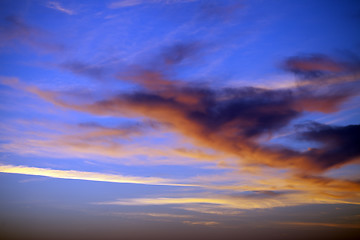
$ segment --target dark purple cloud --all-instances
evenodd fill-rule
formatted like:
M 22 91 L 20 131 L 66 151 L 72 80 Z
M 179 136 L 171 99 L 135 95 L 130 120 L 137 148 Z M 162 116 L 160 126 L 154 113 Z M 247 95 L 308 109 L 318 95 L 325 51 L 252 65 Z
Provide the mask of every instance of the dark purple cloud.
M 328 168 L 336 165 L 352 161 L 360 158 L 360 149 L 359 145 L 360 141 L 360 125 L 336 126 L 332 126 L 316 123 L 311 123 L 304 126 L 308 129 L 300 134 L 301 140 L 314 141 L 320 144 L 320 146 L 311 149 L 306 152 L 305 155 L 324 168 Z
M 92 78 L 100 80 L 104 79 L 106 77 L 108 73 L 108 69 L 103 66 L 94 65 L 90 64 L 87 64 L 83 62 L 77 61 L 69 61 L 59 65 L 61 68 L 69 71 L 77 75 L 81 75 Z

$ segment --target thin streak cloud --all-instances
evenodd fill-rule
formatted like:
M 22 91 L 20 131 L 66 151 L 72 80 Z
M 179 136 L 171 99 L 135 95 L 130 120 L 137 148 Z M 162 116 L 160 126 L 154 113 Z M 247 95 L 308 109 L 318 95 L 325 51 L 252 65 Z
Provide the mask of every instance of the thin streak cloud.
M 288 225 L 297 226 L 302 227 L 300 226 L 313 227 L 319 227 L 338 228 L 349 228 L 360 229 L 360 225 L 356 224 L 351 224 L 335 223 L 317 222 L 279 222 L 278 224 Z
M 77 13 L 75 11 L 68 8 L 63 7 L 59 2 L 51 1 L 46 4 L 46 7 L 56 10 L 69 15 L 73 15 Z
M 180 3 L 193 2 L 198 0 L 120 0 L 122 1 L 118 1 L 112 2 L 109 6 L 109 8 L 115 9 L 120 8 L 131 7 L 143 4 L 151 4 L 160 3 L 169 4 Z
M 9 47 L 11 48 L 19 45 L 15 43 L 20 43 L 31 47 L 41 52 L 52 53 L 60 52 L 65 50 L 65 46 L 57 41 L 53 39 L 53 37 L 50 33 L 46 31 L 41 28 L 36 27 L 29 24 L 21 17 L 16 15 L 9 15 L 3 16 L 0 20 L 0 48 Z
M 211 226 L 220 224 L 219 222 L 211 221 L 183 221 L 183 223 L 193 225 L 198 225 Z
M 159 178 L 145 177 L 126 176 L 115 174 L 106 174 L 102 173 L 88 172 L 72 170 L 56 170 L 45 168 L 30 167 L 24 166 L 4 165 L 0 165 L 0 172 L 5 173 L 10 173 L 30 175 L 50 177 L 51 178 L 72 179 L 79 180 L 98 181 L 102 182 L 123 183 L 154 185 L 177 186 L 194 186 L 189 184 L 178 184 L 171 181 L 173 180 Z

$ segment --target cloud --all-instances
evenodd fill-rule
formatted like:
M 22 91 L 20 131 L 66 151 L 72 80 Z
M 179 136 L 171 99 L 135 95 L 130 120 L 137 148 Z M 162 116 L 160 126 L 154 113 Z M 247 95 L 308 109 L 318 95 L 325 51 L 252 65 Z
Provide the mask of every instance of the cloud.
M 314 55 L 302 56 L 297 56 L 289 58 L 284 62 L 284 69 L 291 72 L 304 77 L 317 77 L 323 75 L 323 74 L 338 73 L 346 70 L 346 65 L 338 61 L 332 59 L 324 55 L 318 54 L 312 54 Z
M 290 126 L 293 121 L 308 112 L 316 112 L 329 113 L 336 112 L 342 104 L 352 97 L 358 95 L 359 83 L 359 78 L 356 77 L 346 81 L 340 81 L 357 72 L 357 68 L 336 68 L 325 60 L 311 59 L 311 66 L 299 64 L 302 68 L 311 71 L 315 69 L 326 70 L 335 68 L 339 75 L 330 77 L 331 80 L 323 80 L 325 76 L 321 75 L 321 87 L 319 87 L 319 78 L 310 78 L 305 85 L 284 89 L 267 89 L 256 87 L 222 88 L 215 89 L 211 87 L 173 79 L 172 70 L 185 59 L 192 58 L 192 49 L 194 45 L 188 43 L 181 45 L 177 43 L 172 47 L 168 47 L 153 61 L 154 65 L 135 67 L 129 68 L 127 74 L 121 73 L 118 78 L 127 80 L 140 86 L 136 91 L 110 96 L 104 96 L 102 101 L 95 100 L 88 104 L 81 104 L 67 100 L 65 95 L 58 92 L 44 91 L 34 87 L 30 91 L 59 106 L 97 115 L 135 117 L 145 118 L 167 126 L 173 131 L 191 140 L 196 146 L 210 148 L 238 158 L 242 163 L 263 165 L 280 168 L 288 168 L 306 171 L 319 172 L 351 162 L 358 157 L 358 152 L 341 155 L 344 151 L 338 151 L 336 157 L 328 158 L 336 150 L 332 149 L 335 145 L 330 145 L 321 149 L 301 151 L 285 146 L 271 144 L 266 140 L 286 126 Z M 337 134 L 344 135 L 340 139 L 355 138 L 347 135 L 350 131 L 332 131 L 331 137 L 337 138 Z M 307 134 L 309 141 L 320 139 L 312 134 L 313 139 Z M 313 63 L 320 60 L 321 64 Z M 347 128 L 358 128 L 355 126 Z
M 22 18 L 13 15 L 9 15 L 1 19 L 0 32 L 0 47 L 11 46 L 17 42 L 19 42 L 25 45 L 47 52 L 58 52 L 64 50 L 64 46 L 55 42 L 53 42 L 49 34 L 41 29 L 28 25 Z
M 21 154 L 65 158 L 83 157 L 87 159 L 91 158 L 97 161 L 129 165 L 141 164 L 143 166 L 157 164 L 167 164 L 188 165 L 206 161 L 214 163 L 224 161 L 224 157 L 211 154 L 212 158 L 201 152 L 196 151 L 188 153 L 185 149 L 185 155 L 176 151 L 156 145 L 145 146 L 128 144 L 121 140 L 122 144 L 114 144 L 122 137 L 131 137 L 140 133 L 143 126 L 134 125 L 113 127 L 108 127 L 94 123 L 83 123 L 78 126 L 60 126 L 61 131 L 59 139 L 53 136 L 49 132 L 58 132 L 59 125 L 50 131 L 48 123 L 42 123 L 46 128 L 45 135 L 40 132 L 35 122 L 20 122 L 21 126 L 29 125 L 33 129 L 29 132 L 13 132 L 15 139 L 2 139 L 13 143 L 1 144 L 1 151 L 6 152 L 14 152 Z M 311 175 L 310 171 L 293 175 L 285 174 L 273 169 L 271 173 L 262 172 L 253 174 L 247 173 L 239 173 L 239 166 L 232 166 L 234 173 L 223 176 L 221 174 L 189 177 L 185 180 L 174 180 L 159 178 L 161 182 L 149 182 L 149 184 L 159 185 L 164 184 L 170 185 L 189 186 L 215 191 L 221 191 L 227 201 L 243 203 L 242 208 L 248 208 L 249 202 L 254 202 L 253 208 L 262 208 L 270 206 L 285 206 L 289 204 L 297 205 L 307 203 L 357 203 L 359 199 L 360 185 L 356 179 L 352 180 L 336 179 Z M 25 171 L 21 166 L 11 166 L 15 168 L 14 173 L 53 177 L 112 182 L 130 181 L 133 176 L 120 176 L 126 179 L 119 179 L 117 175 L 112 174 L 103 176 L 99 173 L 70 171 L 72 175 L 67 175 L 68 171 L 60 172 L 50 169 L 30 168 Z M 204 202 L 201 207 L 197 206 L 186 206 L 182 208 L 193 211 L 197 210 L 203 213 L 231 215 L 235 213 L 234 207 L 222 205 L 218 210 L 206 205 L 208 196 L 201 196 Z M 140 154 L 147 157 L 139 161 L 135 157 Z M 213 199 L 224 198 L 223 196 L 214 195 Z M 145 178 L 145 182 L 153 178 Z M 34 132 L 35 128 L 37 132 L 37 137 Z M 194 160 L 189 162 L 188 157 Z M 106 159 L 113 156 L 112 160 Z M 190 204 L 198 203 L 194 201 Z M 144 136 L 140 135 L 140 139 Z
M 318 201 L 331 202 L 335 203 L 340 200 L 349 203 L 358 204 L 360 195 L 358 193 L 360 189 L 359 181 L 355 180 L 336 179 L 328 177 L 311 175 L 303 173 L 304 174 L 295 174 L 284 178 L 270 176 L 266 178 L 259 180 L 253 185 L 253 189 L 259 189 L 260 185 L 262 189 L 277 190 L 295 196 L 298 200 L 306 202 L 312 199 L 317 199 Z M 279 197 L 284 197 L 280 195 Z
M 117 75 L 117 79 L 125 80 L 139 85 L 145 88 L 150 89 L 156 90 L 157 89 L 167 89 L 173 85 L 177 83 L 168 79 L 166 79 L 166 75 L 162 72 L 135 66 L 131 67 L 131 71 L 122 72 Z
M 348 223 L 335 223 L 317 222 L 277 222 L 278 224 L 289 225 L 297 226 L 302 227 L 320 227 L 339 228 L 349 228 L 360 229 L 360 227 L 358 224 L 352 223 L 354 224 Z
M 164 63 L 168 65 L 172 65 L 179 64 L 189 59 L 193 59 L 194 57 L 200 53 L 200 51 L 205 47 L 200 42 L 194 41 L 191 41 L 187 42 L 181 42 L 173 44 L 172 45 L 165 48 L 163 50 L 160 54 L 160 58 Z
M 108 204 L 135 205 L 160 205 L 173 204 L 178 205 L 181 209 L 209 214 L 232 215 L 242 213 L 236 209 L 247 209 L 276 207 L 318 203 L 350 203 L 355 204 L 359 202 L 360 185 L 358 181 L 335 179 L 307 174 L 285 175 L 279 173 L 267 175 L 263 173 L 261 179 L 246 176 L 226 177 L 221 183 L 220 176 L 202 176 L 179 181 L 161 178 L 146 178 L 108 174 L 74 171 L 58 170 L 7 165 L 5 169 L 0 167 L 0 171 L 5 172 L 70 179 L 110 182 L 121 182 L 158 185 L 181 186 L 195 187 L 215 191 L 221 191 L 221 194 L 200 196 L 196 198 L 157 198 L 153 201 L 148 199 L 122 200 L 113 202 Z M 134 154 L 142 154 L 149 156 L 150 162 L 146 160 L 142 164 L 154 164 L 156 156 L 160 155 L 170 157 L 170 164 L 190 164 L 183 159 L 177 160 L 174 153 L 166 151 L 161 152 L 157 147 L 142 148 L 141 146 L 135 147 L 126 145 L 122 147 L 117 145 L 110 148 L 100 147 L 108 138 L 137 134 L 137 128 L 132 132 L 127 133 L 125 128 L 116 127 L 110 128 L 94 123 L 84 123 L 79 126 L 85 133 L 85 138 L 74 130 L 70 129 L 73 134 L 66 137 L 61 141 L 52 141 L 43 136 L 39 140 L 22 137 L 35 146 L 20 146 L 14 152 L 20 153 L 28 148 L 39 156 L 38 148 L 49 150 L 52 157 L 64 157 L 63 152 L 67 153 L 72 158 L 83 152 L 87 158 L 96 153 L 105 156 L 113 155 L 116 159 L 116 163 L 122 163 L 118 156 L 126 156 L 126 164 L 135 164 L 130 157 Z M 203 160 L 204 156 L 200 155 L 198 160 Z M 58 148 L 57 152 L 53 150 L 54 146 Z M 160 161 L 160 164 L 168 163 L 165 161 Z M 31 131 L 31 136 L 35 135 Z M 213 179 L 209 183 L 208 179 Z
M 220 224 L 219 222 L 211 221 L 183 221 L 183 223 L 193 225 L 198 225 L 211 226 Z
M 325 142 L 315 133 L 298 133 L 305 140 L 309 142 L 317 141 L 328 146 L 304 150 L 297 150 L 287 146 L 273 144 L 267 140 L 285 127 L 291 127 L 292 122 L 308 112 L 332 113 L 337 111 L 341 105 L 359 92 L 359 70 L 355 62 L 347 61 L 336 61 L 324 56 L 296 57 L 285 60 L 285 65 L 297 75 L 297 70 L 311 77 L 301 78 L 299 82 L 307 82 L 298 86 L 279 89 L 268 89 L 257 87 L 219 88 L 197 84 L 176 78 L 176 68 L 184 62 L 194 60 L 206 45 L 195 41 L 188 41 L 163 48 L 151 61 L 144 64 L 126 67 L 117 74 L 117 79 L 127 81 L 137 85 L 135 91 L 123 92 L 114 95 L 102 94 L 100 91 L 94 94 L 96 98 L 78 96 L 74 99 L 61 92 L 41 90 L 35 86 L 27 86 L 27 90 L 58 106 L 95 115 L 136 118 L 144 118 L 164 126 L 169 130 L 186 138 L 198 148 L 208 148 L 238 158 L 240 164 L 262 165 L 304 171 L 319 172 L 355 161 L 360 155 L 346 139 L 357 140 L 350 132 L 329 126 L 331 133 L 323 126 L 320 134 L 328 132 L 329 137 L 340 140 L 334 144 Z M 102 129 L 96 138 L 70 136 L 57 140 L 58 145 L 82 152 L 101 152 L 116 156 L 119 145 L 114 139 L 119 130 Z M 103 69 L 78 62 L 70 62 L 62 65 L 75 73 L 99 78 L 103 76 Z M 108 134 L 101 137 L 104 132 L 113 132 L 112 138 Z M 342 129 L 350 128 L 357 130 L 359 126 L 349 126 Z M 323 74 L 311 74 L 314 71 L 326 72 Z
M 291 165 L 291 160 L 305 161 L 310 164 L 313 159 L 306 159 L 307 154 L 302 154 L 287 148 L 272 148 L 258 145 L 258 138 L 264 135 L 270 135 L 288 124 L 300 115 L 303 110 L 307 108 L 311 110 L 316 107 L 316 102 L 309 106 L 302 102 L 307 98 L 296 98 L 288 91 L 268 91 L 260 89 L 248 88 L 220 94 L 226 95 L 228 99 L 218 101 L 216 94 L 210 90 L 202 89 L 187 89 L 174 92 L 165 92 L 171 96 L 154 93 L 137 92 L 102 101 L 85 107 L 87 111 L 102 115 L 117 112 L 132 113 L 141 116 L 145 116 L 173 127 L 174 130 L 181 133 L 185 136 L 193 139 L 197 143 L 203 144 L 208 147 L 236 154 L 240 156 L 253 153 L 252 158 L 267 158 L 280 159 L 272 165 L 288 164 L 284 162 L 278 162 L 288 158 Z M 317 111 L 332 109 L 341 101 L 335 99 L 326 107 L 319 105 Z M 333 164 L 326 165 L 322 164 L 316 167 L 329 167 Z M 319 96 L 320 102 L 327 100 Z M 314 165 L 320 162 L 313 161 Z M 333 99 L 330 95 L 326 97 Z
M 85 131 L 84 138 L 94 138 L 99 137 L 99 138 L 108 136 L 111 137 L 111 136 L 118 137 L 129 137 L 133 136 L 140 135 L 145 131 L 148 129 L 155 129 L 159 128 L 156 122 L 146 121 L 148 122 L 144 122 L 128 123 L 124 124 L 114 127 L 105 126 L 95 122 L 86 122 L 80 123 L 77 125 L 80 129 Z
M 211 204 L 228 205 L 232 206 L 233 204 L 229 201 L 226 199 L 204 198 L 133 198 L 135 199 L 130 199 L 122 200 L 111 202 L 100 202 L 96 204 L 113 205 L 160 205 L 179 204 L 189 204 L 200 203 Z
M 190 181 L 213 192 L 198 193 L 195 195 L 187 195 L 172 197 L 157 196 L 150 198 L 119 199 L 115 201 L 101 202 L 95 203 L 102 205 L 148 206 L 157 205 L 162 205 L 173 208 L 178 209 L 205 214 L 218 215 L 238 215 L 243 213 L 242 209 L 262 209 L 278 207 L 295 206 L 307 204 L 359 204 L 360 194 L 359 196 L 360 183 L 355 180 L 334 179 L 334 178 L 302 174 L 285 174 L 280 172 L 277 174 L 272 174 L 261 177 L 258 175 L 250 177 L 243 176 L 246 181 L 240 180 L 231 184 L 224 183 L 223 186 L 220 182 L 212 183 L 199 179 L 190 179 Z
M 141 4 L 145 3 L 144 2 L 143 0 L 124 0 L 120 1 L 114 2 L 109 5 L 110 8 L 119 8 L 135 6 Z
M 109 6 L 109 8 L 115 9 L 118 8 L 131 7 L 143 4 L 148 4 L 161 3 L 168 4 L 183 3 L 197 1 L 195 0 L 147 0 L 149 1 L 141 0 L 120 0 L 122 1 L 118 1 L 112 2 Z
M 1 41 L 2 45 L 9 41 L 13 40 L 14 39 L 26 39 L 33 38 L 35 34 L 36 35 L 42 34 L 39 30 L 28 25 L 21 19 L 19 17 L 12 15 L 8 16 L 7 16 L 2 19 L 3 23 L 0 29 L 1 33 Z
M 73 15 L 77 13 L 73 10 L 63 7 L 59 2 L 51 1 L 46 4 L 46 7 L 59 11 L 65 13 L 69 15 Z
M 224 215 L 229 216 L 240 215 L 244 213 L 243 211 L 237 210 L 233 208 L 224 208 L 226 207 L 217 208 L 213 206 L 209 205 L 193 205 L 191 206 L 187 206 L 173 207 L 175 208 L 184 210 L 203 214 L 218 215 Z
M 149 217 L 160 218 L 192 218 L 195 216 L 189 215 L 172 214 L 164 213 L 139 213 L 140 215 L 151 216 Z
M 247 198 L 252 199 L 250 198 L 256 199 L 275 198 L 280 196 L 283 195 L 291 193 L 291 192 L 284 191 L 280 191 L 262 190 L 256 190 L 252 191 L 249 191 L 244 194 L 244 193 L 238 195 L 238 194 L 231 195 L 233 196 L 231 197 L 238 198 Z
M 155 185 L 178 186 L 192 186 L 194 185 L 178 184 L 171 181 L 173 180 L 159 178 L 145 177 L 124 176 L 119 174 L 109 174 L 92 172 L 88 172 L 72 170 L 56 170 L 44 168 L 30 167 L 24 166 L 4 165 L 0 165 L 0 172 L 5 173 L 10 173 L 31 175 L 42 176 L 54 178 L 70 179 L 105 182 L 120 183 L 127 183 L 140 184 Z
M 61 158 L 92 158 L 99 162 L 109 162 L 118 164 L 153 165 L 165 164 L 176 165 L 195 165 L 213 162 L 217 159 L 225 159 L 224 155 L 213 152 L 209 152 L 205 149 L 191 147 L 184 144 L 177 144 L 173 139 L 166 139 L 166 146 L 161 139 L 160 142 L 154 142 L 147 136 L 152 136 L 159 139 L 164 138 L 168 133 L 165 127 L 160 125 L 156 122 L 146 121 L 131 121 L 113 126 L 102 125 L 96 122 L 85 122 L 77 124 L 69 124 L 45 121 L 39 122 L 33 120 L 23 121 L 12 122 L 11 128 L 7 122 L 0 126 L 1 131 L 4 133 L 3 140 L 5 140 L 0 146 L 1 151 L 6 152 L 13 152 L 19 154 L 26 155 Z M 22 129 L 29 126 L 32 129 L 26 130 Z M 40 109 L 43 113 L 44 108 Z
M 195 196 L 187 197 L 160 197 L 146 198 L 120 199 L 116 201 L 102 202 L 95 203 L 102 205 L 123 205 L 136 206 L 159 205 L 168 205 L 172 207 L 189 211 L 207 214 L 224 215 L 235 215 L 242 214 L 242 209 L 258 209 L 278 207 L 294 206 L 306 204 L 359 204 L 359 196 L 360 185 L 358 181 L 343 180 L 317 176 L 307 175 L 293 175 L 280 178 L 272 176 L 266 177 L 262 180 L 253 180 L 250 182 L 241 181 L 232 185 L 210 184 L 205 184 L 201 182 L 196 182 L 199 186 L 203 186 L 208 189 L 217 190 L 221 190 L 221 193 L 202 193 Z
M 171 76 L 176 68 L 196 62 L 203 52 L 205 47 L 205 44 L 198 41 L 187 41 L 183 42 L 178 42 L 162 48 L 158 54 L 147 63 L 140 65 L 127 66 L 124 70 L 118 72 L 117 79 L 137 84 L 139 86 L 149 90 L 166 90 L 170 94 L 179 87 L 183 87 L 185 83 L 180 80 L 173 80 Z
M 147 64 L 149 66 L 141 66 L 136 64 L 129 66 L 120 66 L 109 63 L 96 64 L 77 60 L 68 60 L 56 65 L 60 69 L 68 71 L 79 76 L 85 76 L 91 78 L 108 82 L 114 78 L 119 80 L 126 81 L 137 84 L 144 87 L 156 89 L 157 88 L 164 88 L 171 84 L 179 84 L 168 79 L 170 72 L 168 71 L 170 67 L 174 68 L 183 65 L 188 65 L 196 61 L 200 56 L 204 47 L 202 43 L 197 41 L 190 41 L 186 42 L 179 42 L 163 48 L 160 53 Z
M 342 163 L 350 162 L 353 160 L 360 159 L 360 150 L 358 144 L 360 141 L 360 125 L 336 126 L 330 126 L 322 124 L 316 123 L 311 123 L 304 126 L 308 129 L 300 134 L 300 138 L 304 140 L 313 141 L 320 143 L 322 145 L 319 147 L 315 147 L 308 150 L 305 154 L 315 162 L 316 162 L 324 168 L 328 168 L 332 166 L 341 164 Z

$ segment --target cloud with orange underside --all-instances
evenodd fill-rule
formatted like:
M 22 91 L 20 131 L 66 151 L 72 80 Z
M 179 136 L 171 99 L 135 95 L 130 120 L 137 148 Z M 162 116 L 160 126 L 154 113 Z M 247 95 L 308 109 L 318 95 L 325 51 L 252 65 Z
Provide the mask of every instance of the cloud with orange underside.
M 215 89 L 209 86 L 192 84 L 184 80 L 175 80 L 174 71 L 185 62 L 190 60 L 205 46 L 195 42 L 187 42 L 181 44 L 177 43 L 172 47 L 166 47 L 149 65 L 130 67 L 117 76 L 118 79 L 131 82 L 138 86 L 137 90 L 118 94 L 114 96 L 103 96 L 103 100 L 87 99 L 87 103 L 83 103 L 79 95 L 79 102 L 73 99 L 68 99 L 62 92 L 43 90 L 31 85 L 25 89 L 50 102 L 61 107 L 97 115 L 133 118 L 144 118 L 165 126 L 171 131 L 180 136 L 188 139 L 189 143 L 199 148 L 208 148 L 238 158 L 239 163 L 268 166 L 278 168 L 287 168 L 299 171 L 321 172 L 336 167 L 359 160 L 360 152 L 353 143 L 358 141 L 360 126 L 356 125 L 340 127 L 309 123 L 303 132 L 297 132 L 298 140 L 318 142 L 321 146 L 302 151 L 286 146 L 271 144 L 265 141 L 284 127 L 291 126 L 292 122 L 302 116 L 307 112 L 321 112 L 326 114 L 336 112 L 343 103 L 357 95 L 359 86 L 359 79 L 355 78 L 350 81 L 340 81 L 348 76 L 356 75 L 359 70 L 359 64 L 339 61 L 323 56 L 302 58 L 297 57 L 286 60 L 284 69 L 301 75 L 297 81 L 306 83 L 296 87 L 277 89 L 267 89 L 256 87 L 222 88 Z M 75 148 L 89 144 L 84 142 L 79 144 L 70 144 Z M 95 143 L 93 149 L 97 147 L 103 148 L 102 143 Z M 331 138 L 335 141 L 327 141 L 326 138 Z

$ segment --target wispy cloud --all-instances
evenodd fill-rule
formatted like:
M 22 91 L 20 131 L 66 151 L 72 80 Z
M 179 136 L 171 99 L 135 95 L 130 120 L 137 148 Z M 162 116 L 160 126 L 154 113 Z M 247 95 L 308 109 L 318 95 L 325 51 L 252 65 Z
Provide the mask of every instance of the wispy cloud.
M 238 216 L 244 213 L 242 210 L 237 210 L 239 209 L 220 207 L 222 208 L 217 208 L 213 206 L 209 205 L 202 205 L 196 204 L 198 205 L 186 206 L 182 206 L 176 207 L 174 208 L 181 209 L 187 211 L 204 214 L 216 215 L 233 216 Z
M 218 215 L 236 215 L 243 214 L 242 209 L 262 209 L 278 207 L 296 206 L 307 204 L 359 204 L 360 194 L 359 196 L 360 185 L 358 182 L 305 175 L 298 175 L 296 176 L 288 176 L 284 178 L 264 177 L 264 180 L 254 180 L 251 182 L 246 182 L 240 181 L 233 185 L 223 185 L 200 182 L 196 182 L 199 186 L 203 186 L 209 190 L 213 189 L 213 193 L 196 194 L 196 196 L 172 197 L 137 198 L 131 199 L 120 199 L 116 201 L 100 202 L 96 204 L 113 205 L 148 206 L 155 205 L 169 205 L 175 208 L 198 213 Z M 222 190 L 223 194 L 216 193 L 215 194 L 214 190 Z
M 183 204 L 197 204 L 195 203 L 213 204 L 230 206 L 234 206 L 232 202 L 226 199 L 204 198 L 135 198 L 137 199 L 132 199 L 122 200 L 111 202 L 102 202 L 97 204 L 112 205 L 152 205 Z
M 145 3 L 144 2 L 143 0 L 122 0 L 124 1 L 119 1 L 111 3 L 109 6 L 111 8 L 119 8 L 135 6 L 141 4 Z
M 298 118 L 307 112 L 319 112 L 325 114 L 337 112 L 342 104 L 358 94 L 359 82 L 359 64 L 351 61 L 341 61 L 324 56 L 294 57 L 284 60 L 283 69 L 296 75 L 299 84 L 288 88 L 270 89 L 255 87 L 213 88 L 202 85 L 198 86 L 182 80 L 178 80 L 170 73 L 185 61 L 193 59 L 204 46 L 194 42 L 176 43 L 171 47 L 167 47 L 154 57 L 151 65 L 138 65 L 119 72 L 117 78 L 137 85 L 138 91 L 102 96 L 101 101 L 94 99 L 92 103 L 82 104 L 75 99 L 67 99 L 66 94 L 54 91 L 45 91 L 35 87 L 27 88 L 32 92 L 52 103 L 62 107 L 97 115 L 135 117 L 143 117 L 167 126 L 173 131 L 189 139 L 199 148 L 204 147 L 239 158 L 242 163 L 260 165 L 304 171 L 321 172 L 353 162 L 360 156 L 360 151 L 351 143 L 358 142 L 359 125 L 337 127 L 318 124 L 308 124 L 305 131 L 297 133 L 298 140 L 318 143 L 320 147 L 297 150 L 284 145 L 273 145 L 265 141 Z M 81 64 L 72 64 L 70 68 L 84 74 L 97 75 L 101 73 L 100 69 L 87 67 Z M 94 142 L 92 149 L 100 148 L 102 153 L 115 150 L 113 149 L 104 150 L 104 145 Z M 73 148 L 79 149 L 83 144 L 88 149 L 90 140 L 79 144 L 72 144 Z M 326 136 L 331 137 L 335 141 L 328 141 Z M 73 142 L 66 139 L 64 143 Z M 85 102 L 91 102 L 88 97 Z M 112 141 L 114 147 L 117 143 Z
M 360 225 L 355 223 L 351 224 L 352 223 L 335 223 L 317 222 L 278 222 L 278 224 L 289 225 L 301 227 L 320 227 L 339 228 L 349 228 L 360 229 Z
M 77 75 L 83 75 L 89 77 L 91 77 L 97 79 L 104 79 L 104 76 L 105 78 L 107 72 L 105 67 L 101 66 L 91 65 L 77 61 L 73 61 L 71 62 L 66 62 L 59 65 L 59 67 L 65 70 L 67 70 Z
M 302 182 L 308 183 L 303 185 L 299 179 L 286 180 L 281 184 L 294 186 L 291 188 L 297 188 L 301 191 L 279 193 L 267 191 L 249 191 L 257 186 L 245 186 L 245 189 L 234 189 L 238 194 L 209 195 L 208 193 L 202 196 L 197 194 L 199 197 L 143 198 L 121 199 L 116 201 L 98 202 L 93 204 L 100 205 L 124 205 L 128 206 L 165 205 L 171 205 L 178 209 L 206 214 L 225 215 L 237 215 L 242 214 L 241 209 L 255 209 L 279 207 L 293 206 L 305 204 L 338 204 L 342 203 L 353 204 L 359 204 L 357 193 L 359 188 L 358 184 L 346 182 L 337 180 L 338 181 L 322 178 L 303 177 Z M 126 176 L 118 174 L 112 174 L 71 170 L 56 170 L 52 169 L 22 166 L 6 165 L 0 165 L 0 172 L 5 173 L 9 173 L 40 176 L 64 179 L 70 179 L 116 183 L 124 183 L 173 186 L 192 187 L 198 187 L 210 189 L 227 189 L 227 186 L 222 186 L 179 183 L 175 180 L 162 178 Z M 173 217 L 167 214 L 146 214 L 152 217 Z M 279 184 L 272 182 L 263 184 L 277 185 L 282 188 Z
M 167 219 L 180 219 L 178 218 L 185 219 L 194 218 L 194 216 L 192 215 L 176 214 L 166 213 L 148 212 L 133 212 L 129 213 L 119 212 L 115 212 L 111 214 L 117 216 L 117 215 L 124 216 L 131 216 L 136 217 L 140 216 L 153 218 L 157 218 L 162 219 L 160 218 Z
M 73 15 L 77 13 L 75 11 L 68 8 L 63 7 L 59 2 L 51 1 L 46 4 L 46 7 L 59 11 L 65 13 L 69 15 Z
M 350 204 L 355 202 L 338 199 L 333 199 L 319 195 L 311 195 L 304 193 L 300 194 L 291 194 L 281 197 L 259 198 L 249 198 L 245 196 L 231 196 L 222 195 L 224 196 L 215 195 L 212 197 L 209 196 L 196 198 L 196 197 L 148 198 L 121 199 L 117 201 L 101 202 L 93 203 L 99 205 L 115 205 L 136 206 L 159 205 L 172 205 L 185 210 L 203 213 L 222 215 L 232 215 L 241 214 L 241 212 L 235 210 L 248 209 L 262 209 L 280 207 L 295 206 L 305 204 L 335 204 L 346 203 Z
M 272 145 L 264 140 L 287 126 L 307 112 L 318 112 L 326 114 L 337 112 L 341 104 L 358 94 L 359 82 L 358 78 L 347 81 L 338 80 L 358 73 L 360 67 L 351 63 L 341 64 L 347 67 L 335 69 L 342 72 L 333 72 L 329 75 L 326 70 L 323 74 L 299 79 L 300 83 L 306 80 L 307 84 L 285 89 L 267 89 L 255 87 L 245 87 L 216 89 L 206 86 L 196 86 L 180 80 L 175 81 L 169 72 L 177 67 L 183 59 L 192 58 L 194 50 L 186 52 L 182 46 L 179 51 L 166 51 L 165 59 L 156 62 L 156 66 L 151 69 L 144 67 L 133 68 L 129 70 L 131 74 L 119 75 L 119 79 L 129 81 L 140 86 L 138 91 L 112 96 L 104 96 L 104 100 L 94 102 L 90 104 L 79 104 L 65 100 L 67 96 L 57 93 L 33 88 L 33 92 L 59 106 L 97 115 L 104 115 L 136 117 L 144 117 L 159 122 L 168 126 L 175 132 L 190 139 L 199 147 L 205 147 L 240 157 L 242 162 L 274 167 L 316 172 L 320 172 L 355 161 L 360 155 L 360 151 L 349 142 L 358 142 L 360 126 L 356 125 L 339 127 L 319 124 L 308 124 L 308 130 L 298 133 L 298 140 L 320 143 L 319 147 L 301 151 L 282 145 Z M 320 64 L 316 63 L 311 59 L 310 63 L 305 64 L 307 70 L 324 72 L 332 61 L 327 60 Z M 326 134 L 337 141 L 327 141 Z M 334 153 L 334 144 L 338 146 Z M 172 59 L 169 64 L 166 59 Z M 330 65 L 332 70 L 335 66 Z M 323 87 L 320 92 L 319 86 Z
M 0 24 L 0 47 L 16 46 L 17 41 L 25 45 L 47 52 L 58 52 L 66 48 L 52 39 L 51 35 L 47 32 L 39 28 L 32 26 L 28 24 L 21 18 L 13 15 L 9 15 L 0 20 L 4 24 Z
M 183 221 L 183 223 L 193 225 L 198 225 L 211 226 L 220 224 L 219 222 L 211 221 Z
M 119 8 L 130 7 L 143 4 L 149 4 L 160 3 L 169 4 L 180 3 L 193 2 L 198 0 L 120 0 L 122 1 L 118 1 L 112 2 L 109 6 L 109 8 Z
M 84 158 L 95 158 L 99 162 L 115 162 L 119 164 L 134 165 L 157 165 L 161 164 L 182 165 L 190 165 L 199 164 L 200 161 L 210 163 L 215 161 L 215 159 L 221 159 L 224 155 L 210 154 L 200 149 L 175 147 L 170 145 L 170 143 L 166 146 L 149 142 L 148 145 L 143 145 L 133 142 L 142 139 L 148 124 L 144 123 L 137 125 L 126 124 L 122 126 L 112 127 L 105 126 L 94 123 L 82 123 L 77 125 L 55 124 L 48 122 L 38 123 L 35 121 L 23 121 L 17 124 L 13 122 L 14 125 L 32 125 L 33 128 L 37 128 L 36 134 L 33 130 L 25 131 L 19 131 L 15 128 L 7 125 L 0 125 L 0 129 L 8 134 L 2 137 L 8 142 L 0 144 L 0 150 L 7 152 L 15 152 L 19 154 L 29 154 L 39 156 L 43 156 L 61 158 L 71 158 L 75 157 Z M 149 160 L 138 158 L 140 154 L 151 158 Z M 159 131 L 156 135 L 161 136 L 164 134 Z M 121 138 L 121 143 L 117 142 Z M 120 158 L 127 159 L 122 161 Z

